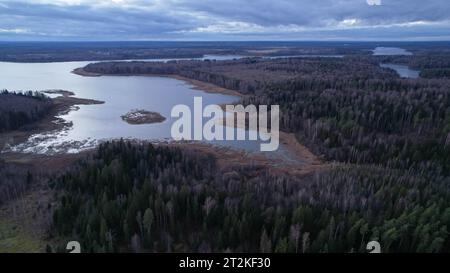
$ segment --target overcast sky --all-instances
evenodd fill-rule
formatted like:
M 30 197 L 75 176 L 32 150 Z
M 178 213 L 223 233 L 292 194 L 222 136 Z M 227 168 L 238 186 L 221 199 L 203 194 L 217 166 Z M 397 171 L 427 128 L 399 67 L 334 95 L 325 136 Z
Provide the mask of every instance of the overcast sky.
M 16 1 L 0 0 L 0 40 L 230 40 L 450 40 L 450 0 L 267 0 L 39 0 L 20 0 Z

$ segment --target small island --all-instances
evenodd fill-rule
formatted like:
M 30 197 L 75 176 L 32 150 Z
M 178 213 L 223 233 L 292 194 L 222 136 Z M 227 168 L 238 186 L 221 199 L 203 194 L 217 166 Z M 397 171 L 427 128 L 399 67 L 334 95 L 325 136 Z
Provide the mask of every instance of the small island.
M 160 123 L 165 121 L 166 119 L 165 117 L 158 113 L 144 110 L 133 110 L 122 116 L 120 117 L 126 122 L 133 125 L 147 124 Z

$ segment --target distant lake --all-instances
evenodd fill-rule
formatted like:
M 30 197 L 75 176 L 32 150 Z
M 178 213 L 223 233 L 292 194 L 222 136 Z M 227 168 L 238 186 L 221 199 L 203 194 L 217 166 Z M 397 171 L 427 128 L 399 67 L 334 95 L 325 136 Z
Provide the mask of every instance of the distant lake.
M 170 116 L 173 105 L 183 104 L 193 107 L 194 96 L 202 96 L 204 105 L 215 104 L 228 104 L 238 101 L 238 97 L 226 95 L 208 93 L 193 89 L 191 85 L 179 80 L 165 77 L 125 76 L 82 77 L 71 73 L 73 69 L 86 66 L 89 62 L 28 63 L 12 63 L 0 62 L 1 79 L 0 84 L 0 89 L 7 89 L 13 91 L 62 89 L 74 92 L 76 97 L 106 101 L 101 105 L 81 105 L 77 111 L 72 111 L 61 117 L 73 125 L 65 130 L 32 136 L 27 142 L 12 149 L 21 152 L 45 153 L 72 152 L 94 147 L 101 140 L 124 138 L 133 139 L 162 141 L 171 140 L 170 130 L 174 120 Z M 133 109 L 143 109 L 160 113 L 168 119 L 164 122 L 158 124 L 138 125 L 130 125 L 122 120 L 120 116 Z M 253 151 L 259 150 L 259 141 L 229 141 L 227 142 L 216 142 L 215 144 L 228 146 Z M 237 58 L 240 56 L 215 56 L 211 55 L 204 58 L 215 59 Z
M 385 68 L 389 68 L 394 70 L 398 73 L 400 77 L 405 78 L 418 78 L 420 73 L 420 71 L 410 69 L 409 67 L 405 65 L 391 64 L 380 64 L 381 67 Z
M 386 55 L 386 56 L 399 55 L 405 55 L 410 56 L 408 55 L 413 55 L 413 53 L 401 48 L 393 47 L 377 47 L 373 50 L 373 55 L 377 56 L 381 56 Z
M 344 55 L 309 55 L 304 54 L 300 55 L 293 55 L 277 56 L 273 56 L 265 57 L 263 58 L 271 59 L 275 59 L 292 58 L 344 58 Z

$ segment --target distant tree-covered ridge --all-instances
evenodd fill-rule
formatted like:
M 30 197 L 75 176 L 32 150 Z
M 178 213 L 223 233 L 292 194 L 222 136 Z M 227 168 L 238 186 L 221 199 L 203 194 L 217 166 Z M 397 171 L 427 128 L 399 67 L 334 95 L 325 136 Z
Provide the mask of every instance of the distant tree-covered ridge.
M 148 144 L 134 145 L 128 142 L 119 141 L 102 144 L 92 156 L 80 162 L 78 166 L 52 182 L 53 187 L 61 191 L 59 206 L 54 215 L 54 233 L 59 236 L 79 240 L 85 252 L 141 251 L 158 252 L 342 252 L 365 252 L 367 241 L 379 240 L 384 252 L 449 252 L 450 200 L 449 177 L 415 171 L 387 169 L 370 165 L 358 166 L 348 165 L 302 178 L 271 174 L 266 168 L 244 166 L 225 171 L 217 168 L 214 158 L 207 155 L 175 148 L 155 146 Z
M 10 92 L 6 90 L 2 90 L 0 93 L 0 132 L 17 129 L 25 125 L 29 124 L 42 118 L 48 113 L 52 106 L 52 100 L 48 97 L 41 93 L 29 91 L 27 92 Z
M 377 43 L 353 43 L 349 46 L 338 42 L 329 42 L 325 43 L 315 42 L 213 42 L 191 42 L 184 41 L 180 42 L 160 41 L 98 42 L 72 42 L 0 42 L 0 60 L 11 62 L 35 62 L 39 63 L 47 62 L 87 61 L 110 60 L 150 59 L 195 58 L 201 58 L 206 55 L 265 55 L 276 56 L 299 55 L 327 55 L 360 54 L 364 52 L 368 54 L 370 49 L 376 47 Z M 426 48 L 430 51 L 429 46 L 422 45 L 420 49 Z M 409 47 L 405 44 L 400 46 Z

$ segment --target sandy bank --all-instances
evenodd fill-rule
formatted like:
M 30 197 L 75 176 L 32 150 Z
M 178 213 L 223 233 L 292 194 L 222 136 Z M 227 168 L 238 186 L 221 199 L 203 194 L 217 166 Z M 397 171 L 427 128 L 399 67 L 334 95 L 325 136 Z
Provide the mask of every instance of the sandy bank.
M 216 93 L 233 96 L 241 97 L 244 96 L 240 93 L 236 91 L 229 89 L 224 88 L 213 84 L 200 81 L 177 75 L 169 75 L 168 77 L 180 80 L 188 83 L 192 85 L 193 85 L 195 90 L 203 91 L 209 93 Z
M 284 161 L 276 160 L 262 153 L 250 153 L 243 150 L 238 150 L 228 147 L 217 146 L 210 144 L 199 142 L 194 142 L 172 142 L 167 144 L 161 143 L 155 145 L 165 145 L 173 147 L 178 147 L 184 150 L 193 151 L 210 154 L 217 160 L 218 166 L 223 171 L 231 170 L 236 167 L 241 168 L 247 166 L 257 167 L 256 170 L 268 170 L 274 174 L 287 174 L 301 177 L 313 174 L 313 173 L 326 170 L 333 168 L 334 164 L 327 164 L 319 160 L 314 156 L 305 161 L 304 160 L 292 161 Z M 305 151 L 301 151 L 303 155 L 306 155 Z M 289 138 L 285 140 L 289 142 Z

